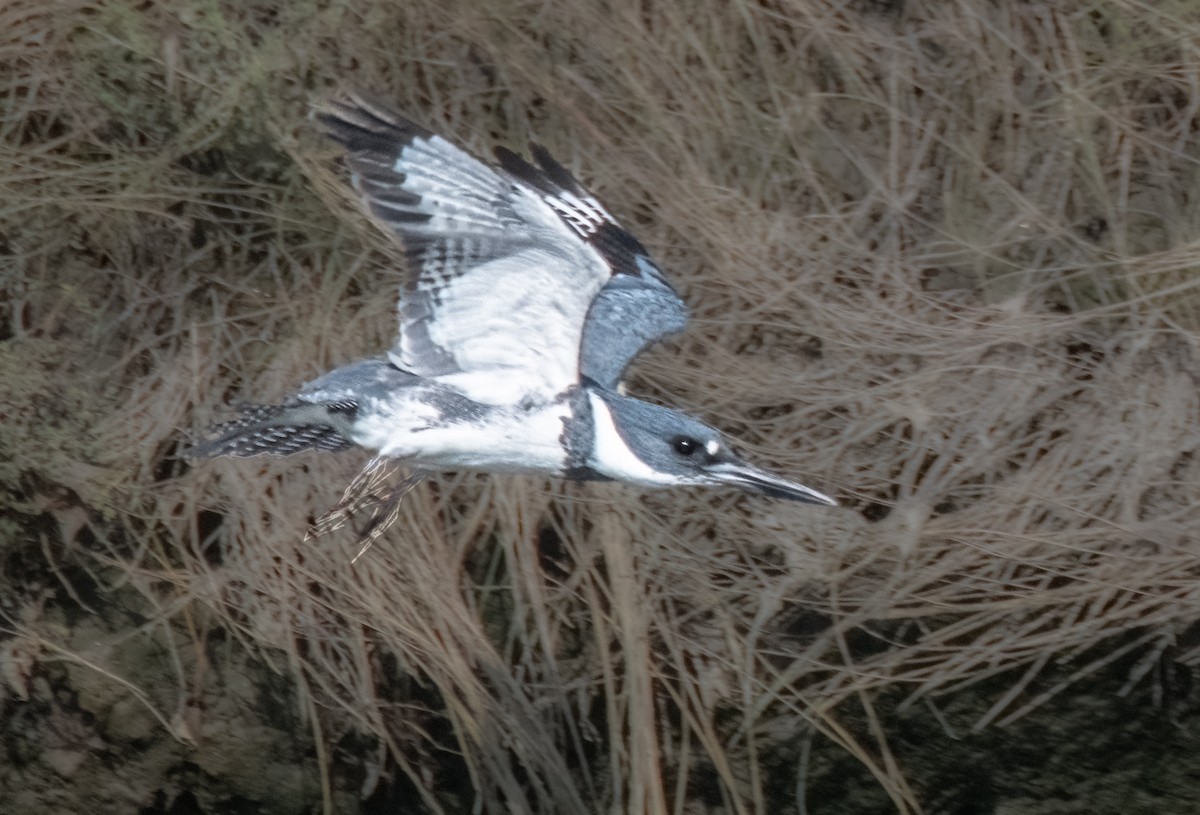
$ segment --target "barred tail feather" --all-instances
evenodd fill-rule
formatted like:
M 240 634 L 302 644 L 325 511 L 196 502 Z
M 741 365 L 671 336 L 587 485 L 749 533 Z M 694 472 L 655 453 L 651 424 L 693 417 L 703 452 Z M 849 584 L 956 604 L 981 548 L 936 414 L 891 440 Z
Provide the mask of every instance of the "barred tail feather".
M 312 422 L 311 405 L 305 405 L 300 411 L 294 405 L 272 406 L 254 406 L 243 407 L 237 419 L 211 426 L 205 435 L 212 437 L 192 447 L 187 453 L 188 458 L 211 458 L 221 456 L 247 457 L 265 454 L 283 456 L 311 450 L 334 452 L 348 449 L 355 444 L 331 425 Z

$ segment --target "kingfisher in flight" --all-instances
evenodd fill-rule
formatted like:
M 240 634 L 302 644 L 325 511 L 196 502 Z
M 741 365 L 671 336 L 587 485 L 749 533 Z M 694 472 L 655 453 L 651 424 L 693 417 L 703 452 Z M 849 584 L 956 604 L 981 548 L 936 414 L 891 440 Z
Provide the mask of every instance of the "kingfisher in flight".
M 280 405 L 243 407 L 238 418 L 213 426 L 188 457 L 279 455 L 364 447 L 377 453 L 327 519 L 334 527 L 357 498 L 379 492 L 388 470 L 408 470 L 403 486 L 384 492 L 389 514 L 406 491 L 429 473 L 460 470 L 534 474 L 576 480 L 613 480 L 649 487 L 730 486 L 766 496 L 819 505 L 836 505 L 827 495 L 749 463 L 713 428 L 680 412 L 627 396 L 621 383 L 627 367 L 646 347 L 685 328 L 687 308 L 645 248 L 543 146 L 530 145 L 531 162 L 500 146 L 493 166 L 361 94 L 349 94 L 330 103 L 316 118 L 344 149 L 352 183 L 372 216 L 403 245 L 409 270 L 398 301 L 399 335 L 387 354 L 344 365 L 311 381 Z

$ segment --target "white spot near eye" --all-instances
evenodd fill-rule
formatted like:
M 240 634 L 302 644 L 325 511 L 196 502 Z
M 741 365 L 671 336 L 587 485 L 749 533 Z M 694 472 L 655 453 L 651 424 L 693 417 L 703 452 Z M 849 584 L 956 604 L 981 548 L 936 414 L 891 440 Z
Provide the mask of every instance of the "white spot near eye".
M 715 456 L 719 449 L 719 442 L 715 440 L 711 440 L 706 443 L 705 448 L 709 456 Z

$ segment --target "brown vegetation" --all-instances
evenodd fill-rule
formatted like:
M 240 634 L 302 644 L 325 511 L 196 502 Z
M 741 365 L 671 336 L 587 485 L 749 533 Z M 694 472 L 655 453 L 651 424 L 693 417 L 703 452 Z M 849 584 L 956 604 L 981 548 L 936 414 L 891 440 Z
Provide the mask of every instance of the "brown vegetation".
M 1200 322 L 1200 15 L 1187 3 L 711 2 L 574 4 L 413 0 L 404 3 L 7 1 L 0 12 L 0 580 L 0 704 L 11 718 L 38 715 L 45 735 L 2 748 L 0 802 L 48 811 L 102 794 L 80 782 L 94 758 L 174 733 L 183 757 L 213 778 L 279 746 L 222 730 L 268 696 L 311 731 L 309 774 L 249 777 L 237 788 L 246 799 L 321 796 L 327 809 L 346 809 L 384 773 L 396 800 L 431 811 L 594 812 L 804 812 L 812 738 L 837 742 L 869 769 L 897 812 L 925 806 L 880 720 L 880 703 L 938 707 L 969 685 L 991 680 L 987 709 L 958 728 L 1011 723 L 1097 669 L 1127 655 L 1195 660 L 1173 639 L 1200 616 L 1198 361 Z M 838 496 L 846 508 L 827 512 L 710 490 L 663 493 L 502 477 L 447 476 L 410 494 L 397 527 L 353 566 L 353 535 L 303 541 L 310 519 L 334 503 L 362 456 L 180 463 L 180 445 L 234 401 L 271 401 L 326 369 L 387 347 L 399 273 L 388 240 L 365 225 L 307 115 L 339 85 L 362 86 L 480 151 L 537 138 L 577 172 L 653 251 L 695 311 L 688 334 L 637 365 L 633 388 L 706 418 L 752 445 L 758 458 Z M 264 665 L 288 679 L 275 694 L 236 685 L 238 672 L 270 677 Z M 65 780 L 41 788 L 33 755 Z M 221 716 L 217 700 L 260 699 Z

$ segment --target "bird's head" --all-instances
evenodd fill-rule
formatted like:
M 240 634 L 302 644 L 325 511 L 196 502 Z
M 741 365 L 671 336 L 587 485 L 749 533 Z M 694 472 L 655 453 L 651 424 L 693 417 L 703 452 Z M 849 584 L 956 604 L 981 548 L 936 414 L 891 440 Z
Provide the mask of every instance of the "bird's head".
M 733 452 L 717 430 L 681 413 L 607 391 L 591 391 L 590 398 L 594 431 L 589 467 L 601 475 L 616 480 L 661 487 L 681 485 L 732 486 L 767 496 L 821 505 L 836 505 L 835 501 L 822 493 L 752 465 Z

